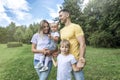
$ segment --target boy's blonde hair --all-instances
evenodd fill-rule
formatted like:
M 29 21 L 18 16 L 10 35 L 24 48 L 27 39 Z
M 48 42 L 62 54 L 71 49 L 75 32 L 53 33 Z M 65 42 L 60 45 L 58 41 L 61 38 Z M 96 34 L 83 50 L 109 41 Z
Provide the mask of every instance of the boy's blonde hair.
M 50 23 L 50 27 L 53 27 L 54 26 L 58 28 L 59 24 L 60 23 Z

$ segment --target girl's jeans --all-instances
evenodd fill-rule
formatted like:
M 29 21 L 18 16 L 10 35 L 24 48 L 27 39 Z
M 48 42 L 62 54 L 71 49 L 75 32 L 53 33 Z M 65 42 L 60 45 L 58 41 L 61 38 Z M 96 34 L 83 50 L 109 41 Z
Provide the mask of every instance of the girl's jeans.
M 39 69 L 35 69 L 39 77 L 39 80 L 47 80 L 48 78 L 48 76 L 51 70 L 52 66 L 52 61 L 49 61 L 48 66 L 48 70 L 43 72 L 39 72 Z M 34 60 L 34 66 L 40 61 L 38 60 Z

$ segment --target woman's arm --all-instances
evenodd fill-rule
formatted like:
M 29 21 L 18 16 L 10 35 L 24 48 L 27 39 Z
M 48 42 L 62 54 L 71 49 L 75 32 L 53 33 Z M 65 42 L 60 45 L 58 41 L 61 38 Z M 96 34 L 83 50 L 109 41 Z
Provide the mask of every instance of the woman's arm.
M 32 43 L 31 51 L 34 53 L 44 53 L 45 51 L 45 49 L 41 50 L 37 50 L 36 48 L 36 44 Z

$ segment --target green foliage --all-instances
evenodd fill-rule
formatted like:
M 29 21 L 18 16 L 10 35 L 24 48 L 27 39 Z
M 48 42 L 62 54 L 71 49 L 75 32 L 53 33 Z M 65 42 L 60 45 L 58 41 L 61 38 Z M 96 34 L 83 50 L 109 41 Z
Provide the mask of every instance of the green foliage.
M 6 37 L 7 33 L 7 29 L 3 27 L 0 27 L 0 43 L 6 43 L 7 41 L 7 35 Z
M 82 17 L 84 17 L 82 13 L 81 7 L 83 0 L 64 0 L 63 7 L 64 8 L 69 10 L 71 17 L 71 21 L 75 23 L 79 24 L 83 25 L 82 24 L 84 20 L 84 18 Z
M 6 34 L 7 38 L 7 42 L 15 41 L 13 36 L 16 30 L 16 26 L 14 22 L 12 22 L 6 27 L 7 31 L 7 36 Z
M 31 37 L 32 39 L 33 32 L 30 27 L 28 28 L 27 28 L 24 35 L 24 40 L 27 42 L 25 43 L 30 43 Z
M 21 42 L 23 38 L 24 32 L 23 32 L 21 27 L 18 27 L 15 32 L 13 37 L 15 37 L 13 38 L 19 42 Z
M 100 32 L 98 31 L 94 32 L 89 38 L 90 44 L 91 45 L 95 47 L 109 47 L 113 46 L 112 39 L 113 41 L 113 36 L 109 33 L 105 31 Z M 99 45 L 98 46 L 98 44 L 99 44 Z
M 101 47 L 120 47 L 120 35 L 118 35 L 120 30 L 119 25 L 120 27 L 120 15 L 119 17 L 120 13 L 120 0 L 113 0 L 115 1 L 109 0 L 91 0 L 84 10 L 84 13 L 87 17 L 85 22 L 85 26 L 84 31 L 85 29 L 85 34 L 87 34 L 86 39 L 87 37 L 87 43 L 90 43 L 90 45 Z M 104 36 L 102 35 L 103 33 L 104 35 Z M 102 42 L 100 43 L 100 40 Z M 101 39 L 99 40 L 96 39 Z M 102 40 L 104 41 L 102 41 L 101 40 Z
M 8 48 L 16 47 L 20 47 L 23 46 L 21 42 L 8 42 L 7 45 Z

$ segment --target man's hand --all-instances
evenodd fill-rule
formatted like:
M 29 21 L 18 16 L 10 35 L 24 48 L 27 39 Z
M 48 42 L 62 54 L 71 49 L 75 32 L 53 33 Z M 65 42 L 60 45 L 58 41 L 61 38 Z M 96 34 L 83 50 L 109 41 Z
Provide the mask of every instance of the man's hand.
M 78 60 L 77 67 L 81 69 L 80 70 L 85 66 L 85 58 L 81 58 Z

